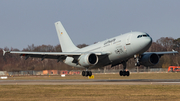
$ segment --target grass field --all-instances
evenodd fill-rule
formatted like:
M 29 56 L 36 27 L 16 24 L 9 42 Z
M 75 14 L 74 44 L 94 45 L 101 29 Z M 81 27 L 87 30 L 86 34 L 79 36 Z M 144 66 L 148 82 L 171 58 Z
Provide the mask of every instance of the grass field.
M 85 85 L 0 85 L 0 101 L 25 101 L 23 100 L 30 101 L 65 101 L 63 100 L 70 101 L 85 101 L 83 100 L 92 101 L 119 101 L 123 100 L 128 101 L 128 100 L 139 101 L 145 101 L 143 100 L 150 101 L 180 101 L 180 85 L 89 85 L 83 84 Z M 117 74 L 95 74 L 95 79 L 180 79 L 180 73 L 134 73 L 127 77 L 121 77 Z M 10 77 L 6 80 L 36 80 L 53 79 L 51 80 L 60 79 L 88 79 L 87 77 L 83 77 L 80 75 L 67 75 L 66 77 L 54 76 L 20 76 Z
M 86 101 L 84 100 L 91 101 L 119 101 L 123 100 L 128 101 L 128 100 L 139 101 L 150 101 L 155 100 L 162 101 L 166 100 L 167 101 L 179 101 L 180 99 L 180 85 L 147 85 L 97 85 L 48 85 L 8 85 L 10 86 L 5 85 L 4 86 L 0 86 L 0 100 L 3 101 L 31 101 L 61 101 L 68 100 L 73 101 L 82 101 L 80 100 Z

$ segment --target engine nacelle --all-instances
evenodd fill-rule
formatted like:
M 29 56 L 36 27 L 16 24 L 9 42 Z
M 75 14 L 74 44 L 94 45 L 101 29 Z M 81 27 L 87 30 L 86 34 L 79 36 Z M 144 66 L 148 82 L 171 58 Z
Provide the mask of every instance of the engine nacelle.
M 159 56 L 158 55 L 154 53 L 150 53 L 150 54 L 143 55 L 141 59 L 140 60 L 140 64 L 146 66 L 152 66 L 156 65 L 159 61 Z
M 84 67 L 88 67 L 94 65 L 96 65 L 98 61 L 98 56 L 97 58 L 96 54 L 92 53 L 90 54 L 84 54 L 80 56 L 78 60 L 80 61 L 78 61 L 79 65 L 80 65 Z

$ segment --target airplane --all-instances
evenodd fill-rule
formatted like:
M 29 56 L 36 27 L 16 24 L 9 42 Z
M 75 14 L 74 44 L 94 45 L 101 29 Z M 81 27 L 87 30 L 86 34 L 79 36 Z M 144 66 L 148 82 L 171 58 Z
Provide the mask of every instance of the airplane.
M 60 43 L 62 51 L 63 52 L 33 52 L 13 51 L 7 51 L 3 50 L 3 56 L 7 53 L 16 54 L 20 54 L 20 56 L 25 56 L 25 60 L 26 60 L 30 57 L 35 58 L 41 58 L 41 60 L 48 59 L 56 59 L 58 63 L 59 61 L 63 62 L 68 65 L 75 67 L 81 68 L 85 68 L 86 70 L 87 71 L 82 71 L 82 76 L 92 76 L 92 72 L 87 70 L 90 69 L 99 68 L 104 66 L 111 65 L 111 67 L 121 64 L 123 65 L 123 70 L 119 71 L 119 75 L 122 76 L 129 76 L 130 72 L 126 70 L 126 63 L 129 59 L 134 57 L 136 60 L 135 66 L 139 66 L 141 65 L 148 66 L 152 66 L 156 65 L 159 61 L 160 57 L 165 54 L 175 54 L 179 52 L 172 50 L 173 51 L 159 52 L 145 52 L 148 50 L 152 43 L 152 38 L 147 33 L 143 32 L 131 32 L 120 35 L 97 43 L 80 49 L 80 48 L 76 47 L 67 33 L 65 29 L 60 21 L 57 22 L 55 22 L 55 25 L 57 33 Z

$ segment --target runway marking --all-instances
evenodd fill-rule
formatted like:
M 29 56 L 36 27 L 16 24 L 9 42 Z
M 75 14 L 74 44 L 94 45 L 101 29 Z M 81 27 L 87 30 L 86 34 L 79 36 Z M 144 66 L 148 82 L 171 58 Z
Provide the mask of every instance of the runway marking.
M 163 83 L 180 83 L 180 82 L 160 82 Z
M 157 80 L 149 79 L 140 79 L 124 80 L 118 80 L 120 79 L 116 80 L 94 80 L 90 79 L 92 80 L 0 80 L 0 85 L 83 85 L 81 84 L 90 85 L 165 85 L 163 84 L 168 85 L 180 85 L 180 79 L 168 80 L 164 79 L 166 80 L 160 80 L 162 79 Z

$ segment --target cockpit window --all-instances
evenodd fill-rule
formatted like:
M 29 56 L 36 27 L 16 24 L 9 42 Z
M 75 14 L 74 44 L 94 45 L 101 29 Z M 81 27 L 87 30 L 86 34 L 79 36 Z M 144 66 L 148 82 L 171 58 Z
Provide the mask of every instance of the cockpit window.
M 149 35 L 147 34 L 143 35 L 138 35 L 137 38 L 145 37 L 149 37 Z
M 137 39 L 138 38 L 141 38 L 142 36 L 143 35 L 138 35 Z

